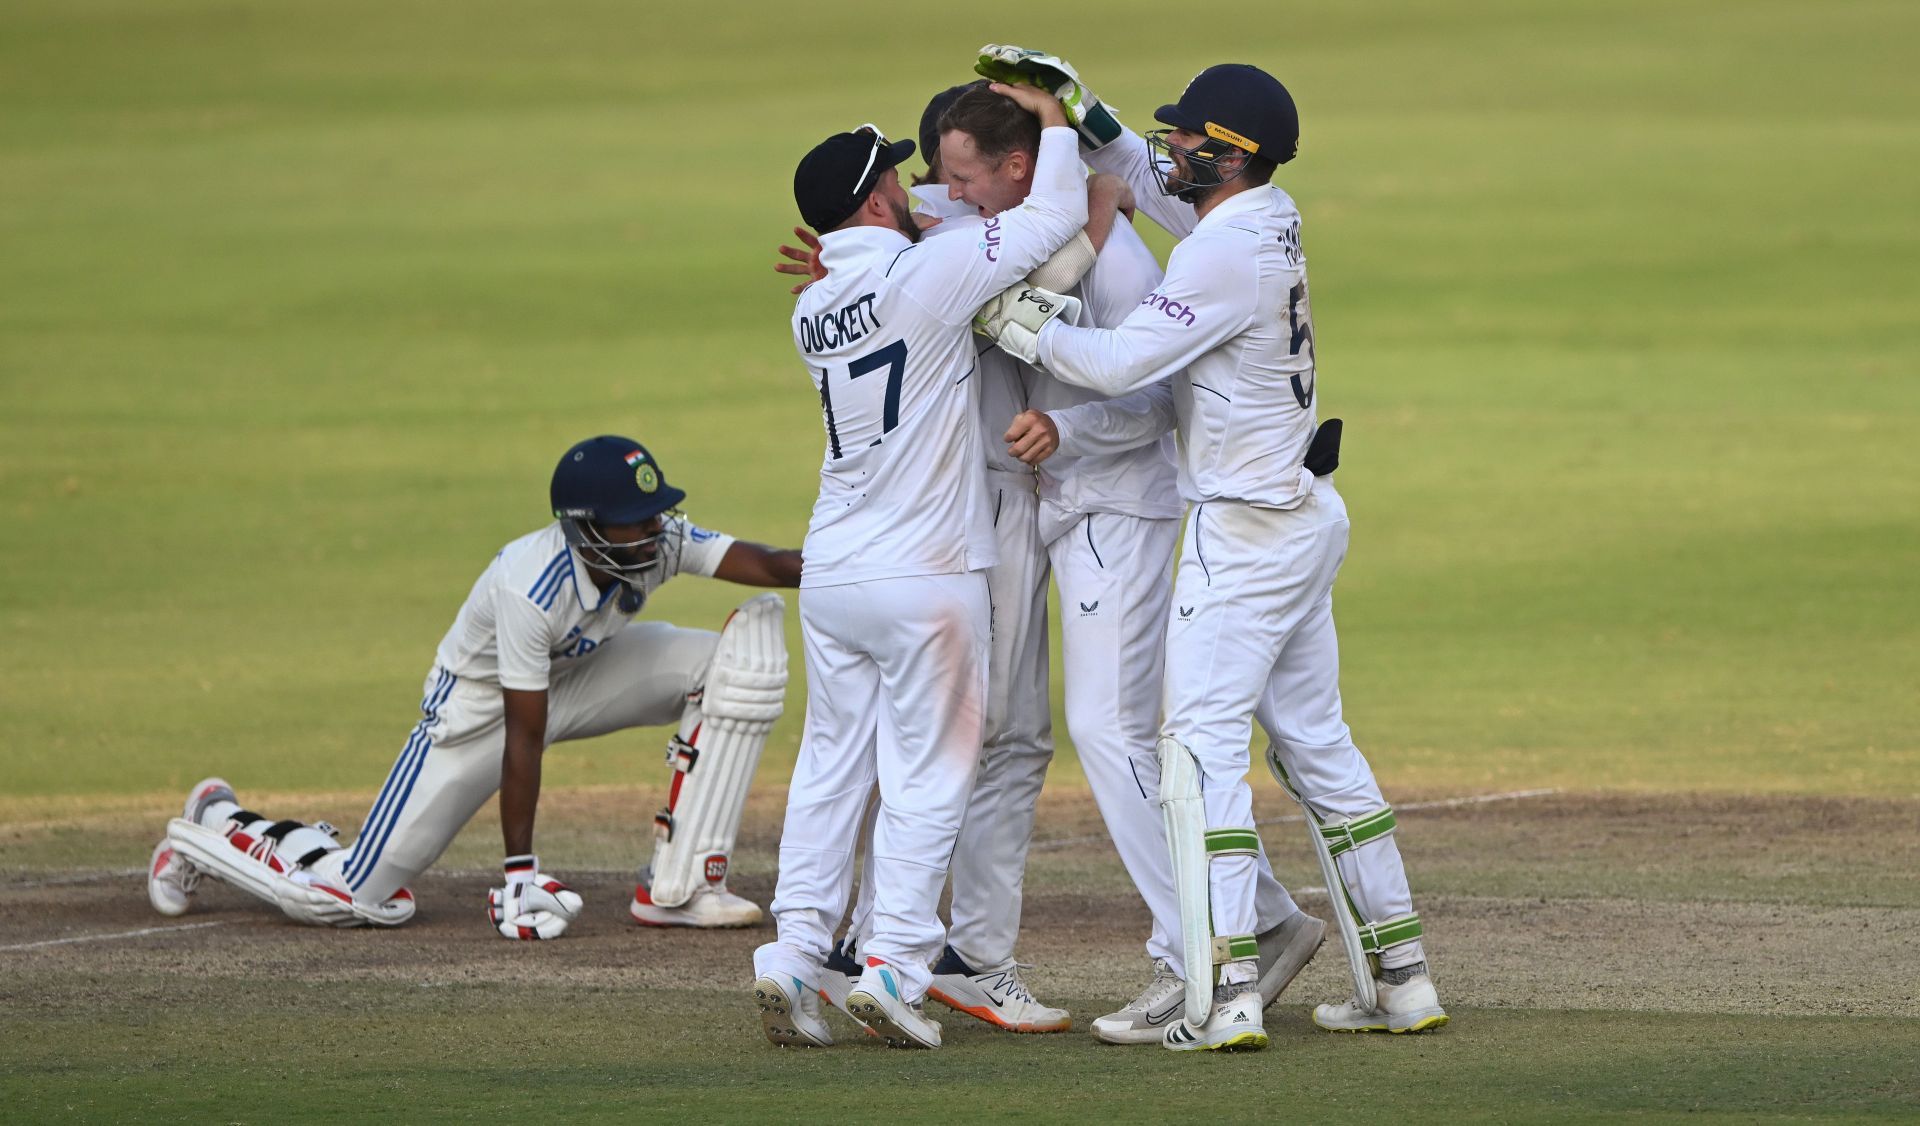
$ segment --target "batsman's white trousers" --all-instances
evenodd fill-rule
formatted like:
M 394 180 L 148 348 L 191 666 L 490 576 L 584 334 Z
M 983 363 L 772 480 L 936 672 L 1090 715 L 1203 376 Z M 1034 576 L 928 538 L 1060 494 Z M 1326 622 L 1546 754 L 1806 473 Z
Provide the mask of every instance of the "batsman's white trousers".
M 1110 513 L 1087 513 L 1048 545 L 1060 598 L 1067 725 L 1088 782 L 1122 862 L 1152 916 L 1152 926 L 1146 946 L 1149 957 L 1162 958 L 1184 976 L 1178 900 L 1157 797 L 1159 770 L 1156 756 L 1172 563 L 1180 522 Z M 1273 877 L 1262 854 L 1258 866 L 1258 931 L 1277 925 L 1298 910 L 1288 893 Z
M 815 985 L 848 900 L 862 815 L 876 781 L 881 795 L 873 829 L 873 907 L 865 953 L 896 968 L 908 1003 L 918 1002 L 930 984 L 929 963 L 938 953 L 945 932 L 936 912 L 980 756 L 987 683 L 989 612 L 986 578 L 974 573 L 875 580 L 838 586 L 802 588 L 799 599 L 808 682 L 808 711 L 790 790 L 780 850 L 780 872 L 772 910 L 779 938 L 755 951 L 755 974 L 784 973 Z
M 498 684 L 462 681 L 436 667 L 427 677 L 420 720 L 408 740 L 351 848 L 336 854 L 343 879 L 358 900 L 381 903 L 432 865 L 459 831 L 499 788 L 504 750 L 504 697 Z M 719 634 L 656 622 L 634 622 L 612 636 L 587 659 L 557 672 L 549 686 L 548 743 L 588 738 L 627 728 L 676 724 L 685 708 L 687 694 L 703 683 Z
M 1253 826 L 1248 715 L 1271 737 L 1303 798 L 1324 816 L 1348 818 L 1376 812 L 1386 805 L 1369 765 L 1354 744 L 1342 714 L 1338 685 L 1338 647 L 1332 612 L 1332 588 L 1349 543 L 1349 516 L 1330 476 L 1321 478 L 1297 507 L 1283 511 L 1214 500 L 1189 511 L 1168 629 L 1164 731 L 1190 747 L 1201 765 L 1208 828 Z M 1363 917 L 1374 922 L 1412 911 L 1411 896 L 1394 836 L 1389 836 L 1340 855 L 1341 874 Z M 1256 857 L 1224 856 L 1209 864 L 1214 933 L 1232 935 L 1256 932 Z M 1381 959 L 1388 969 L 1423 959 L 1418 942 L 1391 948 Z

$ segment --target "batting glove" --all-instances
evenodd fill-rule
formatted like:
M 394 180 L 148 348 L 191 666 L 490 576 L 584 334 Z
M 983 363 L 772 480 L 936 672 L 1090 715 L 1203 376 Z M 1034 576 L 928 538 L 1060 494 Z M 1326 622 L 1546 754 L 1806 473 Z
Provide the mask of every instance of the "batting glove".
M 1011 45 L 988 44 L 981 48 L 974 70 L 978 73 L 999 83 L 1033 85 L 1049 91 L 1059 100 L 1069 121 L 1079 133 L 1081 146 L 1089 151 L 1101 148 L 1119 137 L 1123 128 L 1111 108 L 1103 104 L 1080 80 L 1075 70 L 1060 57 Z
M 504 862 L 505 886 L 488 891 L 487 917 L 503 937 L 524 940 L 544 940 L 560 937 L 582 909 L 583 902 L 580 896 L 558 880 L 540 873 L 536 855 L 508 857 Z

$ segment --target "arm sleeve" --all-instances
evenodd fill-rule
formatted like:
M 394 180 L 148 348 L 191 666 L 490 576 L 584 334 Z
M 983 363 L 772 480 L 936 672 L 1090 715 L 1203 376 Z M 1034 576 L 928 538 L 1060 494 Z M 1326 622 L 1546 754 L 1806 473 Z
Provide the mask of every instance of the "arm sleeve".
M 1122 323 L 1146 297 L 1155 290 L 1163 276 L 1160 265 L 1130 223 L 1119 221 L 1092 267 L 1082 280 L 1079 290 L 1084 305 L 1083 317 L 1090 316 L 1092 326 L 1115 327 Z
M 1171 381 L 1163 380 L 1123 397 L 1087 403 L 1048 412 L 1058 431 L 1060 454 L 1071 456 L 1093 456 L 1117 454 L 1151 443 L 1174 428 L 1176 420 Z
M 1043 129 L 1031 193 L 1021 205 L 988 219 L 975 239 L 931 238 L 902 253 L 895 266 L 898 289 L 947 325 L 966 324 L 985 301 L 1024 279 L 1027 274 L 1073 237 L 1087 223 L 1086 191 L 1075 130 L 1065 127 Z
M 1114 174 L 1124 179 L 1133 190 L 1137 209 L 1176 238 L 1183 238 L 1192 232 L 1198 220 L 1193 206 L 1163 192 L 1163 180 L 1155 173 L 1150 158 L 1150 149 L 1143 137 L 1124 126 L 1120 137 L 1099 149 L 1083 154 L 1088 166 L 1099 172 Z
M 1042 366 L 1062 381 L 1113 396 L 1125 395 L 1169 377 L 1209 350 L 1242 331 L 1251 320 L 1258 291 L 1257 257 L 1241 238 L 1228 234 L 1187 240 L 1175 247 L 1163 284 L 1115 329 L 1088 329 L 1061 324 L 1057 318 L 1046 326 L 1037 342 Z
M 551 631 L 546 614 L 535 603 L 517 592 L 496 588 L 494 592 L 498 678 L 502 688 L 528 691 L 548 689 L 550 681 L 550 655 Z
M 677 538 L 675 557 L 678 561 L 673 573 L 684 573 L 712 577 L 721 563 L 728 549 L 736 541 L 733 536 L 703 528 L 682 517 L 668 522 L 667 534 Z

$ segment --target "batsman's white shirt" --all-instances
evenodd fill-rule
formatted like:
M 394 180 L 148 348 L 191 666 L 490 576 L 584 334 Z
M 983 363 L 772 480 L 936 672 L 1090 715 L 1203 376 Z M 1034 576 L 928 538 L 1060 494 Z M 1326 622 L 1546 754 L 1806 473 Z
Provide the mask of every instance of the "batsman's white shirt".
M 659 565 L 645 573 L 638 596 L 622 602 L 620 584 L 602 594 L 556 522 L 504 546 L 475 583 L 424 682 L 420 719 L 410 734 L 351 847 L 327 858 L 357 899 L 380 903 L 429 867 L 499 786 L 505 741 L 503 688 L 549 691 L 547 743 L 589 738 L 627 728 L 672 723 L 680 717 L 688 694 L 703 681 L 718 635 L 661 622 L 631 622 L 647 595 L 678 573 L 713 576 L 733 539 L 674 516 L 664 522 Z
M 1180 488 L 1191 502 L 1231 499 L 1263 507 L 1288 508 L 1298 505 L 1314 485 L 1301 463 L 1315 426 L 1313 337 L 1299 214 L 1288 194 L 1268 184 L 1233 195 L 1195 223 L 1192 209 L 1160 195 L 1143 140 L 1131 132 L 1087 158 L 1096 167 L 1125 176 L 1154 219 L 1182 239 L 1171 252 L 1165 278 L 1115 330 L 1090 330 L 1056 322 L 1044 328 L 1037 343 L 1043 367 L 1061 380 L 1113 395 L 1127 394 L 1170 376 L 1182 443 Z
M 699 527 L 678 515 L 666 518 L 658 545 L 660 564 L 641 575 L 639 595 L 622 605 L 623 584 L 603 592 L 593 583 L 584 561 L 568 543 L 558 521 L 506 544 L 477 580 L 437 651 L 437 668 L 463 681 L 489 683 L 517 690 L 548 689 L 552 675 L 588 657 L 631 619 L 651 593 L 677 573 L 712 577 L 735 538 Z
M 983 569 L 995 559 L 972 377 L 977 353 L 968 325 L 978 307 L 1037 267 L 1087 221 L 1084 186 L 1070 128 L 1043 129 L 1033 191 L 1023 205 L 982 222 L 974 238 L 930 238 L 915 244 L 897 231 L 862 226 L 823 234 L 821 256 L 828 276 L 803 290 L 793 321 L 793 338 L 820 398 L 827 441 L 819 492 L 804 547 L 803 588 L 910 575 L 948 574 Z

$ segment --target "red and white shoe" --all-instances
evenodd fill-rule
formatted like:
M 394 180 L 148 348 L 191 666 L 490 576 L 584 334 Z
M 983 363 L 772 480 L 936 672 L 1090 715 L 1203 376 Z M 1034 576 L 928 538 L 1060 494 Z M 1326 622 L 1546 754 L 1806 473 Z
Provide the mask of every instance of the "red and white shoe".
M 238 804 L 236 795 L 230 784 L 218 777 L 209 777 L 196 784 L 191 790 L 183 806 L 183 818 L 197 824 L 201 824 L 201 815 L 209 805 L 216 801 L 229 801 Z
M 147 889 L 151 905 L 162 915 L 176 917 L 185 914 L 191 906 L 191 899 L 201 878 L 200 871 L 178 854 L 169 839 L 163 838 L 155 847 L 150 860 Z
M 721 887 L 701 887 L 686 903 L 676 907 L 666 907 L 653 903 L 646 884 L 639 884 L 636 889 L 629 911 L 636 922 L 644 926 L 711 928 L 736 928 L 753 926 L 762 922 L 763 914 L 759 906 Z

